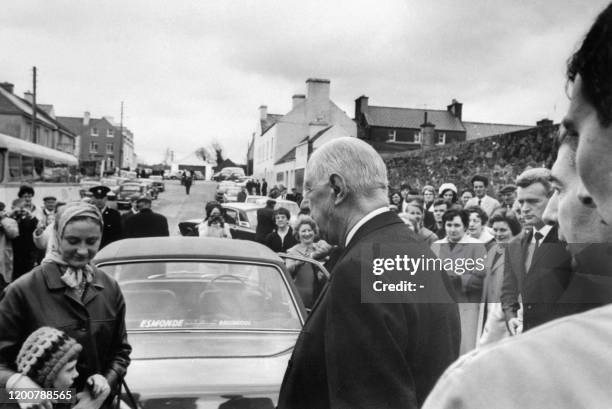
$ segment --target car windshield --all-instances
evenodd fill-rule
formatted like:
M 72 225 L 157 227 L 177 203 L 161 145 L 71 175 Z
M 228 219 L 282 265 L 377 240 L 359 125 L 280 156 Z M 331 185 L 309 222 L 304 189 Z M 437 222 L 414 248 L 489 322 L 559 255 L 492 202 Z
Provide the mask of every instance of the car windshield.
M 128 330 L 198 330 L 202 329 L 263 330 L 299 330 L 301 326 L 297 309 L 281 271 L 273 266 L 222 261 L 175 261 L 169 262 L 140 262 L 111 265 L 100 267 L 118 281 L 126 301 L 126 324 Z
M 161 182 L 163 180 L 161 176 L 150 176 L 150 178 L 152 181 Z

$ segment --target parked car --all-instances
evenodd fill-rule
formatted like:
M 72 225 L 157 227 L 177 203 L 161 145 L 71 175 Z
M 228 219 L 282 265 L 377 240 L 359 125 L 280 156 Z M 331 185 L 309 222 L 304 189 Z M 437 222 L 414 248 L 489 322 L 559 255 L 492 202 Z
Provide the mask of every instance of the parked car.
M 114 177 L 110 177 L 108 178 L 103 178 L 100 180 L 100 184 L 107 187 L 112 190 L 110 191 L 115 194 L 116 194 L 122 181 L 126 180 L 124 179 L 120 180 L 120 179 Z
M 235 202 L 231 203 L 222 203 L 224 221 L 229 225 L 232 238 L 237 239 L 254 241 L 257 227 L 257 210 L 265 206 L 265 203 L 250 203 Z M 187 220 L 179 223 L 179 230 L 182 236 L 198 236 L 198 225 L 202 222 L 203 218 Z M 296 220 L 299 209 L 292 208 L 288 209 L 291 215 L 291 221 Z M 277 201 L 275 209 L 282 207 L 285 203 Z
M 152 180 L 149 178 L 137 178 L 132 180 L 131 181 L 131 182 L 138 183 L 142 184 L 146 186 L 146 190 L 149 196 L 152 200 L 156 200 L 158 197 L 158 191 L 153 184 Z
M 131 393 L 121 395 L 124 402 L 138 408 L 276 408 L 281 383 L 293 348 L 305 321 L 306 311 L 281 258 L 263 245 L 246 241 L 238 242 L 225 239 L 160 237 L 121 240 L 110 244 L 99 252 L 93 262 L 118 282 L 126 302 L 126 327 L 132 348 L 131 361 L 126 381 Z
M 240 192 L 241 192 L 242 188 L 238 186 L 234 186 L 227 188 L 227 189 L 224 194 L 223 198 L 223 202 L 237 202 L 237 197 Z
M 162 192 L 165 191 L 165 183 L 162 176 L 158 175 L 153 175 L 149 177 L 149 179 L 152 183 L 153 187 L 157 189 L 158 192 Z
M 126 182 L 120 186 L 118 191 L 116 195 L 117 203 L 117 209 L 129 209 L 132 196 L 138 196 L 151 198 L 150 192 L 147 190 L 147 186 L 144 184 L 136 182 Z
M 244 170 L 239 167 L 225 167 L 218 172 L 213 175 L 213 180 L 217 181 L 230 180 L 238 180 L 245 176 Z

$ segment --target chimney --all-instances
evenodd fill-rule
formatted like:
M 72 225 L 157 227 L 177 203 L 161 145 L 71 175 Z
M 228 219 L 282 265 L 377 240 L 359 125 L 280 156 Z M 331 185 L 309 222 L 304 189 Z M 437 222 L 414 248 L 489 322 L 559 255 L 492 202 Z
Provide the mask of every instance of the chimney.
M 307 119 L 308 123 L 327 124 L 330 122 L 330 81 L 326 79 L 321 79 L 311 78 L 306 81 L 307 87 L 307 95 L 306 99 L 307 105 Z
M 83 121 L 83 125 L 84 127 L 88 127 L 90 123 L 90 112 L 86 111 L 84 112 Z
M 536 123 L 537 127 L 546 127 L 553 126 L 553 121 L 547 118 L 541 120 Z
M 33 96 L 32 92 L 28 91 L 27 90 L 24 94 L 24 99 L 28 101 L 31 104 L 33 104 Z
M 368 109 L 368 102 L 369 98 L 367 96 L 363 95 L 361 96 L 355 100 L 355 115 L 354 119 L 359 122 L 361 115 L 367 113 Z
M 12 94 L 14 93 L 14 84 L 7 82 L 2 82 L 4 83 L 0 83 L 0 87 L 4 89 L 8 92 Z
M 292 109 L 305 100 L 306 96 L 302 94 L 297 94 L 292 96 Z
M 424 123 L 420 125 L 421 129 L 421 139 L 422 149 L 427 149 L 435 146 L 436 139 L 435 128 L 435 124 L 428 122 L 428 114 L 425 110 L 424 117 Z
M 458 102 L 456 99 L 452 99 L 452 103 L 451 104 L 447 106 L 447 109 L 450 113 L 461 121 L 462 119 L 462 103 Z
M 260 120 L 266 120 L 267 118 L 267 106 L 263 105 L 262 104 L 259 108 L 260 118 Z

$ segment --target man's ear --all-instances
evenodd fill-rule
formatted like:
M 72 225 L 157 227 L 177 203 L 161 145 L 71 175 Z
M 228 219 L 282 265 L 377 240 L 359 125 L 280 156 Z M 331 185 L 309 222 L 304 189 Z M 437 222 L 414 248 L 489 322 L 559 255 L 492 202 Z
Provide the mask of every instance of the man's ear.
M 346 199 L 348 192 L 344 178 L 340 175 L 336 174 L 331 174 L 329 180 L 330 185 L 335 197 L 334 204 L 338 205 Z

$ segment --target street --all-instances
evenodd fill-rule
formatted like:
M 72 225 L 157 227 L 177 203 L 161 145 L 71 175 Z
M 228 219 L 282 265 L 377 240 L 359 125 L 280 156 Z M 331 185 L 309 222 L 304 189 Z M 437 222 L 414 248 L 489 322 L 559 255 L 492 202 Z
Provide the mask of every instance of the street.
M 204 218 L 204 207 L 207 202 L 214 199 L 217 183 L 212 181 L 194 181 L 190 191 L 190 195 L 186 195 L 184 186 L 182 186 L 178 180 L 165 180 L 165 191 L 160 193 L 157 200 L 153 201 L 152 207 L 153 211 L 162 214 L 168 219 L 168 223 L 171 236 L 180 235 L 178 224 L 179 222 L 195 218 Z

